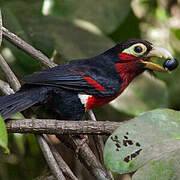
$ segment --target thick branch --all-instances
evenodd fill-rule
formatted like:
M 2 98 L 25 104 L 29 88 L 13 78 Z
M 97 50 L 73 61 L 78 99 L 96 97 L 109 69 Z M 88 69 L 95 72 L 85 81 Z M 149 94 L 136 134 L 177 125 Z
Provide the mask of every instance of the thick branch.
M 40 52 L 20 38 L 16 35 L 9 31 L 4 27 L 2 27 L 3 34 L 3 38 L 7 39 L 9 41 L 20 49 L 24 51 L 25 53 L 29 53 L 28 54 L 36 59 L 37 59 L 43 63 L 44 65 L 45 66 L 49 68 L 50 67 L 54 67 L 56 64 L 49 60 L 49 58 Z
M 56 135 L 65 134 L 89 134 L 93 135 L 98 134 L 105 134 L 109 135 L 110 134 L 117 128 L 125 122 L 118 122 L 100 121 L 94 122 L 96 121 L 63 121 L 59 120 L 43 119 L 22 119 L 20 120 L 15 120 L 7 121 L 6 125 L 9 133 L 25 133 L 44 134 L 58 134 Z

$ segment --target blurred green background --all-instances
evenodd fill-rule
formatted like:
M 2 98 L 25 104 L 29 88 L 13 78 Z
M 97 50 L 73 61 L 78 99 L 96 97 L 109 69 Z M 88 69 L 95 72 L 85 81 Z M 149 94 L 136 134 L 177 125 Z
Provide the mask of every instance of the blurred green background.
M 99 0 L 81 0 L 77 1 L 71 0 L 0 0 L 0 7 L 2 11 L 3 25 L 49 57 L 53 57 L 55 62 L 59 64 L 69 60 L 89 57 L 94 56 L 113 46 L 115 43 L 132 38 L 142 38 L 167 49 L 178 59 L 180 59 L 180 1 L 176 0 L 115 0 L 111 1 Z M 179 110 L 180 106 L 180 98 L 179 93 L 180 87 L 179 83 L 180 68 L 170 74 L 160 73 L 156 73 L 155 77 L 146 73 L 135 79 L 125 92 L 116 100 L 110 104 L 96 110 L 96 115 L 99 120 L 103 120 L 122 121 L 133 117 L 143 112 L 160 107 L 167 107 Z M 46 173 L 47 166 L 40 150 L 33 135 L 24 135 L 16 134 L 9 136 L 9 147 L 11 151 L 10 155 L 1 154 L 0 163 L 0 180 L 4 180 L 11 179 L 16 180 L 24 179 L 29 180 Z M 41 64 L 18 49 L 8 42 L 4 40 L 1 49 L 1 53 L 20 80 L 26 75 L 34 72 L 43 69 Z M 0 70 L 0 78 L 6 80 L 2 72 Z M 158 61 L 162 64 L 164 62 Z

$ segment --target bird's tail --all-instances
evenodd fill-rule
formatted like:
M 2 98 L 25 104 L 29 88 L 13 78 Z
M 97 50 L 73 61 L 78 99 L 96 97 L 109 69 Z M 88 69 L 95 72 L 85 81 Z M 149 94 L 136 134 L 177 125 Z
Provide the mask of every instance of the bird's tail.
M 0 113 L 4 120 L 8 118 L 12 115 L 16 113 L 24 110 L 36 104 L 42 103 L 46 101 L 48 96 L 49 88 L 45 86 L 43 87 L 27 88 L 23 88 L 19 91 L 18 91 L 14 94 L 9 95 L 0 97 Z

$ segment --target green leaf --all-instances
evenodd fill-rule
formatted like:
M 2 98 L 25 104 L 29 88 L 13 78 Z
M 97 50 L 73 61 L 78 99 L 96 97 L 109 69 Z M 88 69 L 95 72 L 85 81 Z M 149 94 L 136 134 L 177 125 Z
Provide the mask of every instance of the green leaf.
M 179 133 L 180 125 L 180 112 L 168 109 L 158 109 L 143 114 L 129 121 L 125 124 L 121 126 L 117 129 L 113 133 L 108 139 L 105 146 L 104 155 L 104 159 L 106 166 L 114 172 L 122 174 L 125 173 L 132 172 L 136 170 L 143 165 L 151 160 L 158 155 L 157 146 L 161 150 L 165 141 L 170 140 L 178 140 L 179 142 L 180 136 L 180 131 Z M 173 146 L 171 146 L 170 150 L 173 150 Z M 148 154 L 150 148 L 152 152 Z M 137 162 L 137 157 L 141 159 Z M 170 146 L 166 144 L 168 147 Z M 162 150 L 160 152 L 164 152 Z
M 180 149 L 176 150 L 176 151 L 164 154 L 163 159 L 162 157 L 157 160 L 157 159 L 147 164 L 141 168 L 133 175 L 132 180 L 142 180 L 146 179 L 153 180 L 172 180 L 172 179 L 176 180 L 180 179 L 180 175 L 179 171 L 180 167 Z M 178 144 L 176 143 L 173 145 L 175 146 Z
M 8 137 L 5 124 L 4 121 L 0 115 L 0 147 L 4 148 L 5 149 L 5 153 L 9 153 L 9 150 L 7 144 L 8 146 Z

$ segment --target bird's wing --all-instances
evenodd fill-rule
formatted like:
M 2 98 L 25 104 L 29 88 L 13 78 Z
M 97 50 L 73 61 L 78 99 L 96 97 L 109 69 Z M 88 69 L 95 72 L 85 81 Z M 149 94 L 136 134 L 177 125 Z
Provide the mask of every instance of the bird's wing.
M 85 65 L 78 65 L 78 66 L 70 64 L 63 64 L 65 65 L 60 65 L 53 68 L 35 73 L 29 76 L 25 77 L 24 82 L 26 84 L 32 84 L 45 85 L 59 87 L 75 91 L 81 93 L 83 93 L 91 95 L 95 95 L 101 97 L 105 97 L 115 95 L 120 89 L 121 88 L 119 80 L 116 78 L 113 79 L 106 74 L 106 72 L 102 71 L 100 70 L 102 69 L 97 70 L 97 68 Z

